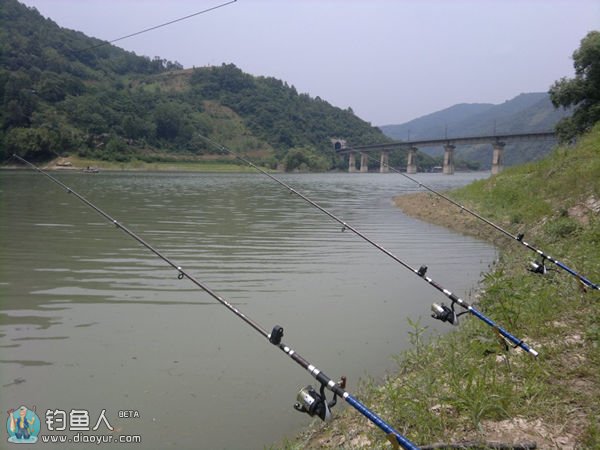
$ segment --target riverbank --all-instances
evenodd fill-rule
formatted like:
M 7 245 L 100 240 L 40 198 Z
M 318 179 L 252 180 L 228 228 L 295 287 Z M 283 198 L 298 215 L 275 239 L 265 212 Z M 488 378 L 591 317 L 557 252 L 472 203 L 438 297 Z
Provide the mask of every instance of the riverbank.
M 481 310 L 538 351 L 537 359 L 519 350 L 504 348 L 488 325 L 470 316 L 462 316 L 460 327 L 425 344 L 420 336 L 429 319 L 415 325 L 410 335 L 414 347 L 398 356 L 398 371 L 379 386 L 365 381 L 357 391 L 361 400 L 414 442 L 425 448 L 434 443 L 477 443 L 480 448 L 494 448 L 491 443 L 501 443 L 516 448 L 572 449 L 600 449 L 600 292 L 584 290 L 575 278 L 556 268 L 543 277 L 524 270 L 536 255 L 447 202 L 427 193 L 395 198 L 396 205 L 415 217 L 493 242 L 501 249 L 499 261 L 490 273 L 484 275 L 478 297 L 467 301 L 476 302 Z M 449 194 L 454 199 L 514 233 L 524 232 L 527 240 L 597 282 L 600 277 L 600 125 L 573 148 L 560 148 L 543 161 L 509 169 L 498 176 L 477 182 Z M 353 409 L 347 408 L 329 424 L 317 423 L 293 441 L 282 444 L 287 448 L 358 448 L 389 447 L 384 435 Z
M 198 172 L 221 173 L 238 173 L 253 172 L 256 170 L 246 165 L 239 164 L 215 160 L 170 160 L 151 162 L 135 159 L 124 162 L 112 161 L 84 158 L 77 156 L 71 156 L 67 157 L 59 157 L 40 166 L 43 170 L 85 171 L 89 168 L 93 168 L 99 171 L 151 171 L 174 172 Z M 4 169 L 14 169 L 22 167 L 15 164 L 10 164 L 2 167 Z

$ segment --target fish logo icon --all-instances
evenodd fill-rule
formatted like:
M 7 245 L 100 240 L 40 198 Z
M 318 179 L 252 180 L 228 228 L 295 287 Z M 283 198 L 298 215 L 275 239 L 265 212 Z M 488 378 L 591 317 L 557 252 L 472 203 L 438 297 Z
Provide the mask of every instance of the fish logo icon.
M 40 420 L 36 413 L 36 406 L 30 409 L 25 406 L 21 406 L 16 409 L 10 409 L 7 411 L 8 415 L 6 426 L 9 436 L 7 442 L 19 444 L 32 444 L 38 442 L 38 435 L 40 431 Z

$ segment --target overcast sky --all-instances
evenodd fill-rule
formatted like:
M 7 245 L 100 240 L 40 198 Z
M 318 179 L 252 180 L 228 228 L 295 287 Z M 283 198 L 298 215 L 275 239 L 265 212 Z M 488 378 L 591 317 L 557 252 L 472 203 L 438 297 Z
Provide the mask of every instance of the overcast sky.
M 600 28 L 600 0 L 238 0 L 233 4 L 164 28 L 121 41 L 115 45 L 140 54 L 180 62 L 185 68 L 233 63 L 249 74 L 278 77 L 313 97 L 318 96 L 341 108 L 351 107 L 357 115 L 375 125 L 398 124 L 459 103 L 501 103 L 521 93 L 546 91 L 556 79 L 573 76 L 572 54 L 588 31 Z M 74 29 L 104 40 L 110 40 L 223 3 L 228 0 L 20 0 L 64 27 Z

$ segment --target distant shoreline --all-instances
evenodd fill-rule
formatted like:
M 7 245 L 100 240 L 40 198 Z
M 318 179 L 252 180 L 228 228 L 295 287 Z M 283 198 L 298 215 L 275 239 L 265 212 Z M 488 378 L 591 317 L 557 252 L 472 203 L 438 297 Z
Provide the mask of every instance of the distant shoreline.
M 109 161 L 82 158 L 77 156 L 60 157 L 48 162 L 38 165 L 41 169 L 51 171 L 78 172 L 84 172 L 89 169 L 96 169 L 100 172 L 107 171 L 171 172 L 247 173 L 255 171 L 251 167 L 239 164 L 216 161 L 166 161 L 148 162 L 135 159 L 127 162 Z M 13 164 L 0 165 L 0 170 L 14 170 L 27 169 L 21 165 Z

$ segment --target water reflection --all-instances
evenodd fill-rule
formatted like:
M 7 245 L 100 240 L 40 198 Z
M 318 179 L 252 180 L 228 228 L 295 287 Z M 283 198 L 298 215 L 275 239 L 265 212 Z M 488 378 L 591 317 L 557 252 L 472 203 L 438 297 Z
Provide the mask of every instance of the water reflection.
M 26 402 L 49 408 L 85 408 L 98 413 L 104 407 L 114 416 L 119 409 L 138 409 L 142 414 L 140 421 L 115 420 L 122 429 L 144 436 L 144 448 L 260 448 L 308 422 L 290 408 L 296 389 L 312 380 L 220 305 L 189 282 L 177 279 L 177 272 L 102 219 L 96 213 L 33 172 L 0 172 L 0 294 L 0 329 L 2 404 L 7 407 Z M 439 327 L 427 319 L 429 304 L 439 296 L 431 287 L 310 206 L 257 174 L 224 174 L 102 173 L 93 176 L 60 172 L 59 178 L 137 233 L 154 246 L 269 329 L 277 323 L 285 326 L 285 341 L 332 376 L 348 375 L 352 391 L 361 375 L 381 376 L 391 365 L 389 356 L 407 347 L 407 317 L 425 317 L 422 322 L 433 330 Z M 392 205 L 392 196 L 414 190 L 415 185 L 394 174 L 321 174 L 317 175 L 283 175 L 283 179 L 389 249 L 415 268 L 427 263 L 431 277 L 464 297 L 495 256 L 489 245 L 406 217 Z M 475 175 L 448 176 L 419 174 L 421 181 L 438 189 L 464 184 Z

